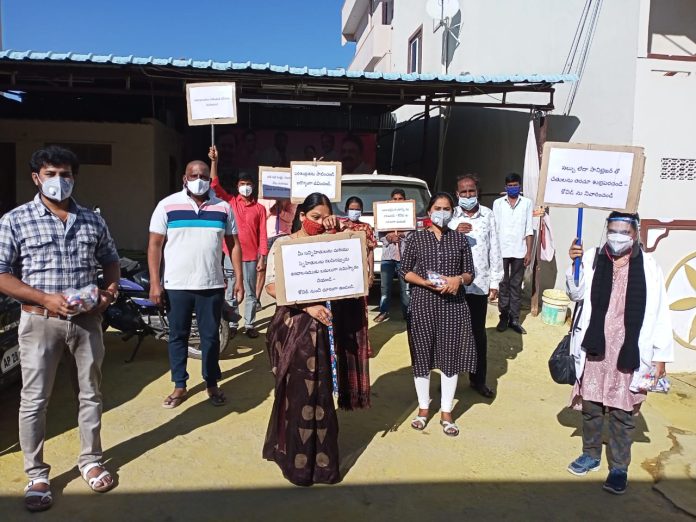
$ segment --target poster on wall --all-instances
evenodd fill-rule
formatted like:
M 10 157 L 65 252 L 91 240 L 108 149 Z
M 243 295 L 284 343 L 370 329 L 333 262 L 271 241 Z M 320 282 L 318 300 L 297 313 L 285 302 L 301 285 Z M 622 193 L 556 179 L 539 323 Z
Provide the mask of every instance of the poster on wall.
M 246 173 L 256 177 L 260 165 L 278 168 L 289 168 L 292 161 L 317 161 L 340 162 L 342 174 L 371 174 L 376 168 L 376 133 L 352 133 L 328 131 L 283 130 L 265 129 L 242 129 L 230 126 L 216 128 L 215 142 L 218 150 L 218 172 L 223 186 L 234 187 L 239 173 Z M 208 146 L 200 142 L 199 149 Z
M 279 306 L 310 302 L 318 302 L 366 296 L 369 290 L 367 263 L 366 237 L 364 232 L 344 232 L 336 234 L 297 238 L 284 241 L 274 250 L 276 271 L 276 301 Z

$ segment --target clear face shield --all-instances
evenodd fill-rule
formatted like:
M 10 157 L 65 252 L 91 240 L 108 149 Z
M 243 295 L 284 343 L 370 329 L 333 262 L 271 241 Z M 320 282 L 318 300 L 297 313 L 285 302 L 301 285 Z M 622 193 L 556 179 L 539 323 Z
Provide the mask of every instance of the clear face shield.
M 639 234 L 639 224 L 638 220 L 628 217 L 615 217 L 607 219 L 602 236 L 601 244 L 603 252 L 613 258 L 620 257 L 629 254 L 634 255 L 640 249 Z

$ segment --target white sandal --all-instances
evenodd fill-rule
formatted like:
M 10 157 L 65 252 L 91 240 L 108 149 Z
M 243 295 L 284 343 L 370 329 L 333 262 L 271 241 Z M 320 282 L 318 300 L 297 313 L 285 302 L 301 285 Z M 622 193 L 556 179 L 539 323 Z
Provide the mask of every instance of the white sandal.
M 110 472 L 105 469 L 102 473 L 95 477 L 88 477 L 88 472 L 97 467 L 105 468 L 101 462 L 94 462 L 84 466 L 80 471 L 82 477 L 89 486 L 92 491 L 103 493 L 108 491 L 115 486 L 115 482 Z M 108 484 L 103 480 L 108 477 L 112 478 L 111 484 Z M 98 482 L 102 482 L 103 486 L 99 488 L 95 486 Z
M 411 422 L 411 427 L 416 430 L 420 431 L 424 430 L 427 424 L 427 417 L 423 416 L 416 416 Z
M 448 436 L 453 437 L 458 436 L 460 431 L 458 426 L 452 422 L 441 420 L 440 424 L 443 428 L 443 433 Z
M 44 492 L 31 490 L 32 487 L 36 484 L 47 484 L 50 488 L 50 483 L 48 479 L 44 478 L 37 478 L 30 481 L 24 489 L 25 507 L 32 512 L 38 512 L 47 510 L 52 506 L 53 502 L 52 494 L 50 490 Z M 26 500 L 34 497 L 39 497 L 41 501 L 37 504 L 27 503 Z

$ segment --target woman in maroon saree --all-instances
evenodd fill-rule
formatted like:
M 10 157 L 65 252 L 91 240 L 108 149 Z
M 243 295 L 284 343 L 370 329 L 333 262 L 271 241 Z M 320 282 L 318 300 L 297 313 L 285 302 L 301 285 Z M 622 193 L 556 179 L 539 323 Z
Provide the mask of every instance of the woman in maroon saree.
M 267 347 L 275 382 L 275 396 L 263 450 L 263 458 L 276 462 L 287 479 L 294 484 L 304 486 L 320 483 L 332 484 L 340 481 L 338 441 L 338 422 L 333 400 L 328 325 L 333 325 L 335 347 L 338 363 L 338 406 L 348 410 L 369 407 L 370 402 L 368 326 L 363 298 L 333 301 L 330 310 L 322 302 L 291 306 L 278 306 L 268 328 Z M 316 193 L 310 195 L 298 209 L 298 218 L 294 233 L 276 241 L 274 248 L 279 248 L 287 239 L 335 232 L 341 225 L 332 213 L 330 201 L 324 195 Z M 265 290 L 275 298 L 275 250 L 269 257 Z

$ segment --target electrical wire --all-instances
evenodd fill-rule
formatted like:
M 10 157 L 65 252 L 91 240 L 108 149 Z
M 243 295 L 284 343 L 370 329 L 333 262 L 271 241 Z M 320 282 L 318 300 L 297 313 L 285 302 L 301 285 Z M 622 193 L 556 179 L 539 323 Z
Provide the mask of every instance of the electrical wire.
M 564 109 L 564 115 L 569 115 L 581 83 L 587 64 L 590 50 L 595 37 L 597 24 L 603 1 L 604 0 L 587 0 L 579 21 L 573 41 L 564 68 L 564 73 L 568 74 L 575 70 L 578 80 L 571 85 L 570 91 Z

